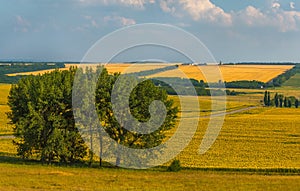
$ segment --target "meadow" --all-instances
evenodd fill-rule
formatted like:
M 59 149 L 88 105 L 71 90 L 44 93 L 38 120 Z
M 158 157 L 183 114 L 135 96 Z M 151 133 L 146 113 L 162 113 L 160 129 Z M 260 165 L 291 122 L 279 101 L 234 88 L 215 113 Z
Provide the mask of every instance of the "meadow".
M 85 165 L 81 166 L 61 166 L 57 165 L 47 166 L 35 161 L 24 161 L 16 155 L 16 148 L 12 143 L 12 138 L 2 136 L 12 134 L 12 127 L 7 125 L 8 120 L 5 114 L 9 109 L 6 103 L 10 85 L 0 84 L 0 190 L 105 190 L 300 190 L 300 109 L 292 108 L 272 108 L 262 107 L 263 90 L 241 90 L 249 94 L 234 96 L 227 96 L 226 111 L 231 111 L 256 106 L 256 108 L 238 113 L 226 115 L 223 127 L 215 143 L 205 154 L 200 155 L 198 150 L 210 119 L 202 117 L 218 111 L 212 111 L 210 97 L 198 97 L 200 108 L 200 118 L 197 131 L 189 144 L 176 158 L 180 160 L 183 169 L 179 172 L 166 172 L 166 168 L 171 162 L 165 164 L 160 167 L 147 170 L 132 170 L 117 168 L 102 168 L 98 167 L 90 168 Z M 285 83 L 283 88 L 270 89 L 271 93 L 279 92 L 300 97 L 299 82 L 300 75 L 298 74 Z M 192 105 L 189 96 L 170 96 L 180 108 L 179 98 Z M 197 111 L 186 111 L 191 118 L 198 115 Z M 168 132 L 168 137 L 172 136 L 176 129 Z

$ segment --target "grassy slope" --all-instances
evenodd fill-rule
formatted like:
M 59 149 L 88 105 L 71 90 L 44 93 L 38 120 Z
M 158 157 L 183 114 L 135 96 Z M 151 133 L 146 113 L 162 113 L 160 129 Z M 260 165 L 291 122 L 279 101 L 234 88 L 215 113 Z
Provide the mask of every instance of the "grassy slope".
M 285 87 L 288 88 L 300 89 L 300 73 L 297 73 L 296 75 L 292 77 L 282 85 Z

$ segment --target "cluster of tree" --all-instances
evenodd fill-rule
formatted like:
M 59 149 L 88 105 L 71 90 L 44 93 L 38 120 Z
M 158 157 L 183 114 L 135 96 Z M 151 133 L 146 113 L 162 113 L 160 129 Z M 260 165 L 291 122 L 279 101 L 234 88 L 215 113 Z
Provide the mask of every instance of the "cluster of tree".
M 225 94 L 234 96 L 236 95 L 245 94 L 245 92 L 237 92 L 233 90 L 226 90 L 224 91 L 219 88 L 221 88 L 219 83 L 217 84 L 209 84 L 213 87 L 209 87 L 208 83 L 206 83 L 202 80 L 199 81 L 194 79 L 187 79 L 175 77 L 165 78 L 161 77 L 159 78 L 151 79 L 154 84 L 158 87 L 165 89 L 168 94 L 171 95 L 194 95 L 196 91 L 196 95 L 201 96 L 209 96 L 213 95 L 217 96 L 219 95 L 221 96 Z M 172 87 L 172 85 L 176 85 L 177 91 L 177 93 Z M 193 86 L 194 90 L 191 90 L 191 83 Z
M 24 158 L 34 156 L 39 158 L 43 162 L 50 163 L 56 161 L 67 163 L 83 160 L 84 157 L 89 156 L 92 161 L 93 155 L 91 151 L 95 142 L 91 140 L 90 150 L 88 150 L 79 129 L 84 124 L 74 120 L 74 112 L 80 113 L 82 117 L 83 121 L 89 121 L 87 114 L 88 110 L 82 110 L 75 108 L 72 103 L 76 102 L 80 103 L 81 108 L 88 108 L 92 100 L 96 100 L 93 104 L 96 108 L 98 117 L 98 121 L 91 121 L 91 124 L 100 123 L 111 138 L 121 145 L 132 148 L 151 148 L 161 144 L 165 137 L 166 131 L 174 127 L 176 120 L 178 109 L 173 105 L 173 101 L 169 99 L 165 91 L 157 87 L 149 80 L 141 82 L 137 78 L 130 76 L 131 80 L 135 81 L 138 85 L 134 88 L 130 95 L 129 104 L 130 112 L 139 122 L 144 122 L 150 119 L 149 105 L 155 100 L 159 100 L 163 102 L 167 111 L 166 118 L 160 127 L 155 131 L 149 134 L 141 134 L 127 130 L 125 127 L 126 119 L 121 116 L 121 124 L 116 118 L 117 111 L 113 111 L 112 98 L 112 90 L 120 74 L 109 75 L 106 69 L 99 67 L 98 72 L 94 72 L 90 69 L 83 70 L 81 69 L 72 68 L 68 71 L 57 71 L 38 76 L 30 76 L 23 78 L 11 88 L 8 101 L 11 111 L 8 116 L 14 126 L 15 143 L 18 149 L 18 154 Z M 87 96 L 90 94 L 96 98 L 91 100 L 90 97 L 81 97 L 74 94 L 72 98 L 75 75 L 79 75 L 80 89 L 82 95 Z M 95 77 L 98 79 L 95 85 L 96 89 L 95 93 L 87 91 L 92 85 L 88 83 Z M 121 156 L 116 153 L 116 166 L 121 162 Z M 105 148 L 99 147 L 99 153 L 109 152 L 109 147 L 105 152 Z M 128 83 L 124 83 L 121 87 L 128 88 Z M 122 94 L 121 92 L 115 99 L 119 99 Z M 102 70 L 100 77 L 96 75 Z M 91 132 L 90 136 L 97 136 Z M 98 141 L 103 142 L 100 136 Z M 100 165 L 102 161 L 100 158 Z
M 287 97 L 286 97 L 283 95 L 276 93 L 273 99 L 271 99 L 271 96 L 269 91 L 265 91 L 264 98 L 264 105 L 266 106 L 270 106 L 290 108 L 293 106 L 296 108 L 300 107 L 299 106 L 299 100 L 293 96 Z
M 263 82 L 257 81 L 255 80 L 251 81 L 241 80 L 243 81 L 239 81 L 225 82 L 226 89 L 227 88 L 233 88 L 250 89 L 259 89 L 263 87 L 265 87 L 266 84 Z
M 65 67 L 64 63 L 50 63 L 52 64 L 46 63 L 30 63 L 16 62 L 18 63 L 12 62 L 7 62 L 3 63 L 0 63 L 0 83 L 15 83 L 23 77 L 24 76 L 7 76 L 6 74 L 20 73 L 27 72 L 31 72 L 43 70 L 54 69 L 59 68 L 63 68 Z
M 227 65 L 296 65 L 300 64 L 300 63 L 286 62 L 239 62 L 237 63 L 224 63 Z

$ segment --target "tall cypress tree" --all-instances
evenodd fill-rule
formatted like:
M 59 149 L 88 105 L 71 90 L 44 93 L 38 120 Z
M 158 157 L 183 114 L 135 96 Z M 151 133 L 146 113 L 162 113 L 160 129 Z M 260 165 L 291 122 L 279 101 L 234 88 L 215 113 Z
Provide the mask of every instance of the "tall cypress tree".
M 268 93 L 269 92 L 265 91 L 264 98 L 264 105 L 267 106 L 268 104 Z
M 274 98 L 275 106 L 278 107 L 279 107 L 279 100 L 278 93 L 276 93 Z
M 279 97 L 279 105 L 282 109 L 283 105 L 283 96 L 281 94 Z
M 288 101 L 286 97 L 284 99 L 284 107 L 288 107 Z

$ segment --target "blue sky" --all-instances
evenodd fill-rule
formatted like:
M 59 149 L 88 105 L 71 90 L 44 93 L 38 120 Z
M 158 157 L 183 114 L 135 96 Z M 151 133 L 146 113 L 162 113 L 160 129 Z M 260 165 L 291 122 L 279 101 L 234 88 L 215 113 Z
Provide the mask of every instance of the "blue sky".
M 72 61 L 80 61 L 90 47 L 102 37 L 122 27 L 145 23 L 157 23 L 170 24 L 181 28 L 193 34 L 205 44 L 217 60 L 221 60 L 225 62 L 254 61 L 261 61 L 268 62 L 283 61 L 300 62 L 300 0 L 244 0 L 240 1 L 234 0 L 8 0 L 0 0 L 0 60 L 23 60 Z M 160 50 L 144 49 L 137 54 L 145 54 L 138 58 L 129 53 L 127 57 L 123 54 L 118 61 L 128 61 L 136 59 L 148 59 L 150 52 L 159 54 Z M 182 61 L 180 56 L 174 56 L 165 58 L 169 61 Z M 154 59 L 162 59 L 159 55 Z

